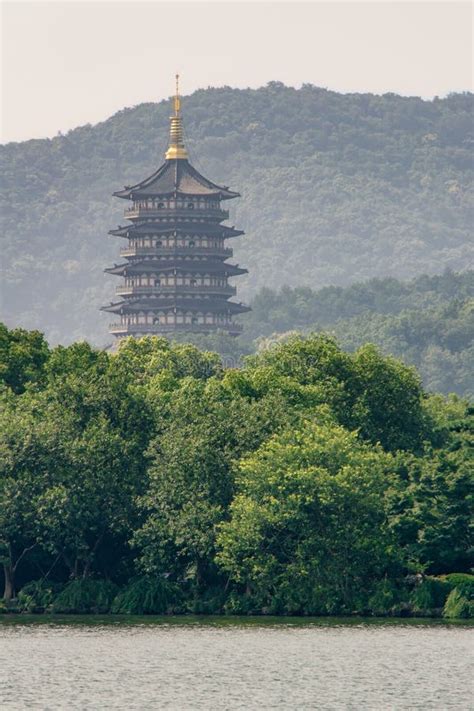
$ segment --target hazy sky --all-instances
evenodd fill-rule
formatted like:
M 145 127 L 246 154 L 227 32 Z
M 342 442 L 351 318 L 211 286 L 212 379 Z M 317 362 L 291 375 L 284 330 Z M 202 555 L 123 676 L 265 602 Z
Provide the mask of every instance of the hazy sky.
M 13 0 L 2 3 L 2 141 L 52 136 L 84 123 L 101 121 L 123 107 L 164 98 L 172 94 L 175 71 L 181 71 L 183 94 L 205 86 L 259 87 L 274 79 L 296 86 L 306 82 L 344 92 L 390 92 L 427 97 L 472 89 L 472 5 L 468 2 L 403 1 L 345 2 L 187 2 L 139 2 L 110 0 L 99 2 L 27 2 Z

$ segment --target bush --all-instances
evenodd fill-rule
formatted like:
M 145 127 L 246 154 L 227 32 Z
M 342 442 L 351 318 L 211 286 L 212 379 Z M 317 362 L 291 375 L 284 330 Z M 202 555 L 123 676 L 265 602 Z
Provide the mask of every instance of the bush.
M 79 614 L 100 614 L 109 612 L 111 607 L 112 602 L 117 592 L 117 587 L 113 582 L 100 580 L 85 579 L 70 582 L 57 596 L 54 600 L 51 608 L 54 613 Z
M 440 577 L 439 579 L 447 582 L 450 590 L 457 588 L 462 594 L 470 600 L 474 599 L 474 576 L 466 573 L 452 573 Z
M 20 611 L 30 613 L 43 611 L 51 606 L 54 598 L 56 586 L 52 583 L 43 581 L 32 581 L 22 588 L 18 595 L 18 607 Z
M 216 587 L 210 587 L 210 588 L 200 591 L 199 590 L 197 595 L 191 599 L 186 601 L 186 610 L 193 614 L 201 614 L 205 615 L 222 614 L 226 602 L 227 596 L 226 591 Z
M 384 616 L 394 614 L 400 596 L 395 584 L 387 579 L 384 579 L 377 584 L 373 594 L 368 601 L 368 606 L 371 613 L 377 616 Z
M 124 589 L 118 593 L 113 602 L 111 612 L 118 614 L 132 614 L 136 615 L 159 614 L 171 614 L 181 611 L 182 594 L 178 585 L 171 583 L 163 578 L 142 577 L 135 580 Z
M 443 617 L 452 619 L 459 618 L 466 619 L 474 617 L 474 601 L 464 596 L 459 588 L 454 588 L 450 593 L 446 601 L 443 611 Z
M 426 577 L 421 583 L 416 586 L 410 596 L 410 603 L 414 612 L 417 614 L 427 615 L 434 614 L 441 611 L 451 589 L 450 584 L 443 579 L 431 577 Z
M 0 615 L 3 614 L 7 614 L 10 612 L 8 603 L 5 600 L 1 599 L 0 600 Z
M 223 607 L 225 615 L 235 615 L 239 616 L 246 615 L 257 615 L 262 614 L 262 601 L 252 595 L 244 593 L 240 593 L 236 591 L 232 591 L 227 598 Z

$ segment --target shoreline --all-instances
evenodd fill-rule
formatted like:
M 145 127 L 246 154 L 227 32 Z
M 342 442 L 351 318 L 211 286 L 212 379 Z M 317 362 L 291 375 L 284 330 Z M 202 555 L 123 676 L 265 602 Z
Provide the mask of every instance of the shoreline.
M 138 615 L 116 614 L 89 614 L 11 613 L 0 615 L 0 624 L 57 624 L 61 625 L 74 624 L 108 625 L 121 624 L 181 625 L 188 626 L 196 625 L 213 626 L 253 625 L 258 626 L 284 625 L 289 626 L 368 626 L 401 625 L 414 626 L 439 625 L 456 626 L 463 625 L 469 627 L 474 626 L 474 619 L 460 618 L 387 616 L 343 616 L 339 615 L 315 616 L 233 615 Z

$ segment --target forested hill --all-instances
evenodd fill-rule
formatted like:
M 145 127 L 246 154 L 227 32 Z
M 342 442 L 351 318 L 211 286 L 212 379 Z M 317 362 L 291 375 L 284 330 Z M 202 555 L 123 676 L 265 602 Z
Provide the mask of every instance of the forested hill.
M 245 339 L 257 338 L 257 346 L 264 348 L 268 343 L 268 336 L 272 342 L 287 337 L 287 331 L 312 332 L 325 331 L 335 335 L 344 349 L 352 351 L 368 342 L 376 344 L 383 352 L 402 359 L 408 364 L 416 366 L 422 377 L 425 388 L 430 391 L 447 393 L 454 392 L 474 399 L 474 271 L 467 271 L 461 274 L 446 273 L 440 276 L 421 276 L 410 282 L 401 282 L 394 279 L 375 279 L 343 289 L 339 287 L 326 287 L 316 292 L 306 288 L 290 289 L 286 286 L 278 293 L 264 287 L 252 301 L 253 311 L 245 315 Z
M 427 391 L 449 394 L 453 392 L 470 399 L 474 398 L 474 269 L 457 274 L 447 271 L 441 275 L 431 276 L 422 275 L 408 282 L 403 282 L 393 278 L 373 279 L 346 287 L 324 287 L 316 291 L 306 287 L 291 288 L 287 286 L 278 291 L 263 287 L 251 300 L 252 311 L 240 317 L 245 332 L 237 339 L 217 333 L 208 336 L 183 334 L 178 340 L 191 341 L 202 349 L 219 352 L 228 366 L 238 363 L 243 355 L 265 350 L 279 342 L 283 342 L 296 333 L 328 333 L 335 337 L 345 351 L 354 351 L 368 342 L 377 345 L 385 354 L 394 356 L 417 368 Z
M 233 209 L 231 222 L 246 230 L 246 236 L 235 242 L 236 261 L 249 268 L 249 276 L 239 279 L 241 299 L 249 299 L 259 287 L 344 285 L 378 276 L 410 278 L 422 273 L 438 273 L 447 268 L 462 270 L 474 262 L 474 243 L 470 235 L 469 188 L 472 182 L 472 93 L 428 101 L 392 95 L 337 94 L 308 84 L 298 91 L 276 82 L 258 90 L 214 89 L 200 90 L 182 101 L 192 162 L 210 178 L 239 190 L 243 197 Z M 103 275 L 102 268 L 118 261 L 119 240 L 107 236 L 108 230 L 122 221 L 123 204 L 111 197 L 112 191 L 147 176 L 161 163 L 167 140 L 169 101 L 126 109 L 97 126 L 85 126 L 50 140 L 34 140 L 2 147 L 3 197 L 2 212 L 3 318 L 8 324 L 44 330 L 50 340 L 66 342 L 85 337 L 101 345 L 107 341 L 107 320 L 97 309 L 113 297 L 114 280 Z

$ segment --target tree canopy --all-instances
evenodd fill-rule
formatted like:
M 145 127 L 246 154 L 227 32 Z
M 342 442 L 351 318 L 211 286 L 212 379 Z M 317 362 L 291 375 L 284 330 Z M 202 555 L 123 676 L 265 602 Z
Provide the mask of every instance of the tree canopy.
M 155 337 L 125 340 L 116 354 L 97 350 L 84 343 L 50 348 L 40 334 L 5 330 L 0 355 L 0 552 L 6 601 L 25 610 L 151 612 L 206 612 L 300 614 L 415 611 L 422 605 L 433 614 L 447 601 L 446 615 L 470 614 L 472 533 L 473 408 L 457 396 L 426 395 L 415 369 L 382 354 L 371 344 L 346 353 L 330 335 L 293 336 L 249 357 L 240 369 L 223 368 L 218 354 Z

